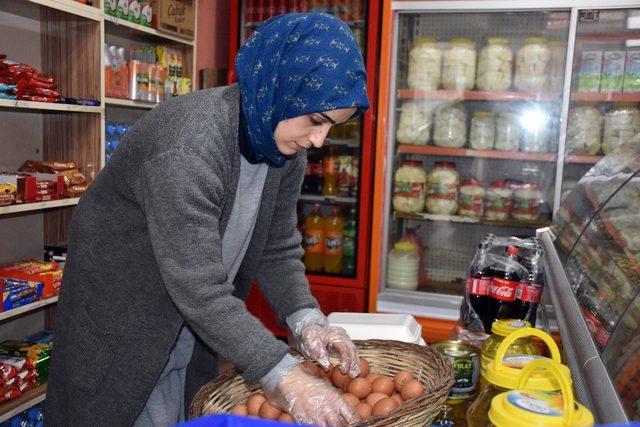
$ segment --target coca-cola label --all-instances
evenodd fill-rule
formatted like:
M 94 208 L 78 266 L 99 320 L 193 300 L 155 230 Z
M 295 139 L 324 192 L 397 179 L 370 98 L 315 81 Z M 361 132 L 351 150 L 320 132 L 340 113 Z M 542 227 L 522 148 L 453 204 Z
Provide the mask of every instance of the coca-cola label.
M 517 292 L 516 298 L 524 302 L 535 303 L 539 302 L 542 291 L 542 287 L 538 285 L 532 284 L 528 284 L 520 283 Z
M 517 289 L 520 282 L 508 280 L 501 278 L 494 277 L 491 281 L 491 284 L 489 288 L 489 296 L 495 299 L 506 302 L 510 302 L 515 301 L 516 297 Z
M 466 292 L 469 294 L 483 296 L 488 294 L 489 287 L 491 282 L 491 278 L 478 278 L 468 277 L 466 287 Z

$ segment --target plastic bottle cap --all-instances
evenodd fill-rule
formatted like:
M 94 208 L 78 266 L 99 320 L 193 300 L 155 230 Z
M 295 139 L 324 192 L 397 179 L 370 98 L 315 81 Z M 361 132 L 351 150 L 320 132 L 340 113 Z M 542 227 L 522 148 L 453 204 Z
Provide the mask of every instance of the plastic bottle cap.
M 432 44 L 437 43 L 437 39 L 435 38 L 419 37 L 421 38 L 416 38 L 415 43 L 417 45 L 428 44 Z
M 557 47 L 565 47 L 566 45 L 566 43 L 562 41 L 558 40 L 552 40 L 548 42 L 549 47 L 550 46 Z
M 486 41 L 487 41 L 487 44 L 494 44 L 507 45 L 509 44 L 509 40 L 505 38 L 497 37 L 488 37 Z
M 474 117 L 493 117 L 493 113 L 488 111 L 475 111 L 473 114 Z
M 478 186 L 483 187 L 483 183 L 480 181 L 476 179 L 472 178 L 467 178 L 462 181 L 461 186 Z
M 518 248 L 514 246 L 510 246 L 507 248 L 507 252 L 512 255 L 514 255 L 518 253 Z
M 394 248 L 403 251 L 414 251 L 415 249 L 412 243 L 408 242 L 398 242 L 394 244 Z
M 542 37 L 529 37 L 524 40 L 525 44 L 535 44 L 533 43 L 540 44 L 538 43 L 546 44 L 548 40 Z
M 530 322 L 516 319 L 503 319 L 494 321 L 491 328 L 491 332 L 494 334 L 505 337 L 518 330 L 524 328 L 530 328 L 531 326 Z
M 458 37 L 456 38 L 451 39 L 451 43 L 453 44 L 460 45 L 473 45 L 474 43 L 474 41 L 468 38 Z
M 435 162 L 435 168 L 440 168 L 455 169 L 456 165 L 454 162 L 446 162 L 439 161 Z
M 423 166 L 423 165 L 421 161 L 402 161 L 400 166 L 404 166 L 422 168 Z

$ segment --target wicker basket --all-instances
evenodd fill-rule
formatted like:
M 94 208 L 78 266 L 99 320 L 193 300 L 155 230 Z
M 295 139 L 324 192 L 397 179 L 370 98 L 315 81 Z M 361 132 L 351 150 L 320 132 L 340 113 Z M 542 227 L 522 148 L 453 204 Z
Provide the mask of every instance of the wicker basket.
M 387 376 L 392 376 L 400 370 L 410 371 L 425 387 L 426 392 L 422 397 L 406 402 L 386 417 L 374 417 L 356 426 L 422 426 L 429 425 L 439 411 L 453 384 L 454 378 L 453 366 L 446 356 L 422 346 L 397 341 L 375 340 L 353 341 L 359 350 L 360 355 L 369 361 L 371 369 Z M 232 371 L 217 378 L 201 388 L 194 398 L 190 408 L 190 419 L 214 413 L 228 413 L 235 404 L 243 403 L 253 393 L 261 389 L 260 384 L 248 385 L 236 372 Z

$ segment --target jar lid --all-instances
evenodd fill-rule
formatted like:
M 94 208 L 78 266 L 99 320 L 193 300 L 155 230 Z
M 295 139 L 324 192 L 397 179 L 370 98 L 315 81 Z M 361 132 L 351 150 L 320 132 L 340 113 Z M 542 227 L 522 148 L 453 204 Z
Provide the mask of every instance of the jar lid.
M 525 44 L 535 44 L 533 43 L 540 44 L 538 43 L 546 44 L 548 40 L 542 37 L 530 37 L 524 39 Z
M 435 167 L 438 168 L 456 169 L 456 165 L 454 162 L 450 162 L 436 161 L 435 163 Z
M 565 47 L 566 45 L 566 43 L 562 41 L 558 40 L 552 40 L 548 42 L 549 47 L 550 46 L 559 47 Z
M 451 39 L 451 41 L 452 44 L 461 45 L 473 45 L 475 44 L 474 41 L 469 38 L 458 37 Z
M 491 327 L 491 332 L 495 334 L 500 336 L 505 337 L 514 332 L 520 329 L 525 328 L 531 327 L 530 322 L 516 319 L 503 319 L 494 321 Z
M 497 37 L 488 37 L 486 40 L 487 44 L 492 44 L 507 45 L 509 44 L 509 40 L 505 38 Z
M 507 189 L 509 188 L 509 185 L 507 181 L 494 181 L 490 184 L 490 188 L 494 188 Z
M 423 166 L 422 162 L 420 161 L 410 160 L 412 161 L 406 160 L 408 161 L 403 161 L 401 162 L 401 166 L 406 166 L 411 167 L 422 168 Z
M 415 249 L 412 243 L 408 242 L 397 242 L 394 244 L 394 248 L 403 251 L 414 251 Z
M 512 185 L 515 190 L 528 190 L 537 191 L 539 190 L 539 186 L 537 184 L 533 183 L 516 183 Z
M 436 38 L 426 37 L 420 37 L 415 39 L 415 43 L 416 45 L 427 44 L 432 44 L 437 43 L 437 39 Z
M 488 111 L 475 111 L 473 114 L 474 117 L 493 117 L 493 113 Z
M 472 178 L 467 178 L 463 180 L 461 185 L 464 186 L 478 186 L 483 187 L 483 183 L 480 181 L 476 179 Z

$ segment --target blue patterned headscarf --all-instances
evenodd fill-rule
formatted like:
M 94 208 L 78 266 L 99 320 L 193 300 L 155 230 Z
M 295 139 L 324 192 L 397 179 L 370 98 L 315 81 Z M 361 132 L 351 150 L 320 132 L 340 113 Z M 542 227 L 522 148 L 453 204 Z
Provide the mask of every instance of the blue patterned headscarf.
M 241 107 L 252 154 L 248 160 L 253 163 L 265 161 L 280 167 L 286 158 L 276 147 L 274 132 L 280 121 L 308 114 L 352 107 L 358 108 L 354 117 L 362 114 L 369 106 L 366 90 L 366 73 L 362 55 L 352 32 L 344 22 L 328 14 L 314 13 L 299 14 L 282 14 L 269 19 L 259 26 L 238 52 L 235 62 L 241 96 Z

